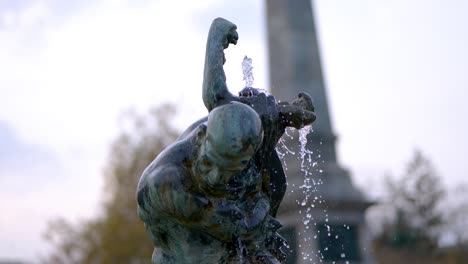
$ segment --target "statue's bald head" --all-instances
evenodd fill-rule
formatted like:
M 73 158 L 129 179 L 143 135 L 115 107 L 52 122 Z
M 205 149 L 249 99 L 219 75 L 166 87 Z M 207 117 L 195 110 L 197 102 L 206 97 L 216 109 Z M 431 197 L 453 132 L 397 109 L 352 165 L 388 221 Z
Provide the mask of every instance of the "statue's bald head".
M 261 121 L 259 115 L 250 107 L 238 102 L 233 102 L 217 107 L 209 113 L 206 136 L 206 153 L 212 162 L 220 166 L 233 166 L 238 163 L 245 165 L 251 158 L 260 145 L 263 139 L 263 131 Z

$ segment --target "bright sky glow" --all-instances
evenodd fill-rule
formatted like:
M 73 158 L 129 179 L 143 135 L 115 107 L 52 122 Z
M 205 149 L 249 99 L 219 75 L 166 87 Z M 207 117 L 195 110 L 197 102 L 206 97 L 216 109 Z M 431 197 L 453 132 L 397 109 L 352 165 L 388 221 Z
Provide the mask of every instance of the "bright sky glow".
M 243 87 L 241 62 L 245 54 L 252 58 L 256 87 L 268 89 L 266 37 L 263 1 L 189 1 L 159 0 L 120 1 L 0 0 L 0 213 L 0 258 L 32 259 L 47 250 L 40 236 L 48 219 L 60 216 L 73 220 L 97 214 L 102 184 L 101 174 L 110 143 L 119 130 L 119 115 L 130 107 L 142 112 L 154 105 L 169 101 L 180 103 L 179 115 L 174 121 L 180 128 L 206 114 L 200 96 L 206 36 L 211 20 L 219 15 L 237 23 L 240 39 L 238 45 L 228 48 L 226 68 L 229 88 L 235 93 Z M 315 10 L 334 129 L 339 137 L 338 152 L 342 163 L 352 171 L 354 181 L 360 186 L 376 186 L 370 196 L 377 197 L 383 174 L 387 171 L 399 173 L 415 148 L 420 148 L 435 164 L 447 185 L 453 186 L 465 180 L 468 170 L 465 165 L 468 154 L 468 108 L 467 104 L 468 70 L 468 2 L 452 0 L 376 1 L 358 1 L 316 0 Z

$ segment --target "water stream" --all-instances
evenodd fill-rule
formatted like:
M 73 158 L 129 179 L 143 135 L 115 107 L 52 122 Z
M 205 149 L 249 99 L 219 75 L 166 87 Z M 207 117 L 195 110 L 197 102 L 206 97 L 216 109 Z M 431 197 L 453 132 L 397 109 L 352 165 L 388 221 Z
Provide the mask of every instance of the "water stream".
M 293 140 L 298 137 L 292 136 L 296 133 L 294 128 L 287 128 L 283 136 L 278 142 L 276 149 L 277 154 L 282 162 L 286 177 L 288 169 L 287 160 L 295 157 L 300 160 L 300 170 L 302 175 L 303 181 L 302 185 L 298 189 L 302 191 L 301 199 L 296 201 L 300 206 L 299 212 L 302 216 L 302 222 L 307 231 L 313 226 L 317 226 L 317 222 L 313 219 L 316 211 L 312 212 L 317 205 L 324 202 L 322 196 L 318 194 L 317 188 L 323 183 L 319 176 L 322 172 L 321 166 L 324 161 L 321 157 L 320 153 L 315 153 L 311 150 L 307 148 L 307 135 L 313 131 L 311 124 L 297 131 L 298 132 L 299 145 L 289 144 L 285 141 Z M 323 257 L 320 251 L 314 252 L 304 252 L 300 250 L 301 245 L 311 247 L 311 243 L 318 238 L 318 230 L 310 236 L 310 232 L 299 233 L 299 238 L 303 241 L 299 243 L 297 250 L 301 251 L 303 259 L 312 262 L 318 258 L 321 263 Z M 254 82 L 252 62 L 251 58 L 245 56 L 242 63 L 243 79 L 245 82 L 245 87 L 252 87 Z M 323 211 L 325 218 L 325 222 L 328 223 L 328 214 L 325 208 Z M 289 188 L 293 193 L 295 188 L 294 183 Z M 330 237 L 330 226 L 327 225 L 328 234 Z M 267 91 L 258 89 L 262 93 L 268 94 Z M 240 251 L 242 249 L 241 244 L 239 244 Z
M 242 63 L 243 79 L 245 82 L 245 87 L 253 87 L 254 78 L 253 76 L 253 72 L 252 59 L 246 56 L 245 55 Z

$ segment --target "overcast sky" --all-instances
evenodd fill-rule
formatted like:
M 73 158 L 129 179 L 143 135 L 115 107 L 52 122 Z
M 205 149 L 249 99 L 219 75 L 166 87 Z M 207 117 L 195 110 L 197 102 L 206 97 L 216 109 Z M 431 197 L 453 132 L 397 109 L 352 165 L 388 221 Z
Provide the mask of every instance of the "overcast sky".
M 176 1 L 172 0 L 150 1 L 118 1 L 0 0 L 0 258 L 32 259 L 46 250 L 40 236 L 48 219 L 60 216 L 73 220 L 91 216 L 97 212 L 102 188 L 102 170 L 109 148 L 109 144 L 119 131 L 119 115 L 129 107 L 144 112 L 150 107 L 167 101 L 180 103 L 178 118 L 174 119 L 176 126 L 183 127 L 206 113 L 200 96 L 206 36 L 212 19 L 218 16 L 225 17 L 238 25 L 239 43 L 227 51 L 227 75 L 229 88 L 235 93 L 243 87 L 241 65 L 243 55 L 253 57 L 255 87 L 268 88 L 266 32 L 263 1 L 233 0 Z M 468 174 L 468 123 L 467 89 L 468 85 L 468 1 L 458 0 L 315 0 L 314 5 L 334 131 L 339 137 L 338 152 L 341 163 L 352 171 L 354 181 L 372 197 L 378 196 L 383 175 L 388 171 L 398 175 L 417 147 L 430 158 L 449 187 L 464 182 Z

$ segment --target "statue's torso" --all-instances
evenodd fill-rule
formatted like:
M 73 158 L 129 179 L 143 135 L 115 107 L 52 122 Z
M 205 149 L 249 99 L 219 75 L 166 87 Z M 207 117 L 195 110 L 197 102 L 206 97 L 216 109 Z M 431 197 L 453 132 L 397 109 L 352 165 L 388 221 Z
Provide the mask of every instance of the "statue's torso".
M 207 264 L 218 263 L 237 263 L 236 259 L 238 255 L 233 244 L 221 242 L 204 232 L 191 229 L 167 220 L 162 220 L 152 228 L 156 231 L 152 234 L 156 243 L 155 251 L 153 257 L 153 264 L 179 263 L 196 264 L 203 263 Z
M 151 235 L 155 248 L 153 259 L 153 263 L 240 263 L 239 255 L 236 251 L 236 241 L 227 243 L 213 237 L 204 231 L 196 230 L 188 224 L 187 226 L 178 223 L 155 209 L 149 212 L 142 212 L 151 216 L 151 220 L 145 221 L 146 226 Z M 195 132 L 184 139 L 180 140 L 169 147 L 157 157 L 148 167 L 143 174 L 139 184 L 139 190 L 146 188 L 157 190 L 151 184 L 159 174 L 152 173 L 162 166 L 172 165 L 182 168 L 184 172 L 184 188 L 188 191 L 199 194 L 203 192 L 199 188 L 204 184 L 193 180 L 201 177 L 195 177 L 191 166 L 194 166 L 193 160 L 198 154 L 198 149 L 192 144 L 195 139 Z M 249 211 L 253 205 L 254 194 L 258 193 L 261 188 L 262 176 L 255 165 L 251 164 L 248 168 L 232 179 L 226 187 L 230 192 L 225 194 L 225 198 L 238 201 L 238 205 L 241 210 Z M 152 203 L 150 197 L 145 197 L 145 203 Z M 205 194 L 208 199 L 215 198 L 209 196 L 209 194 Z

